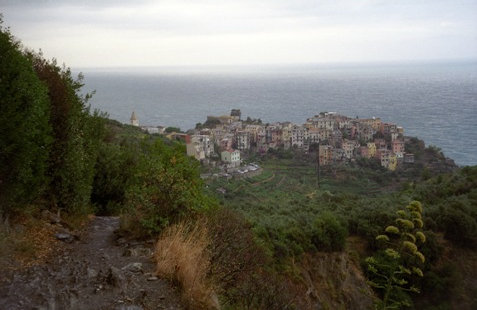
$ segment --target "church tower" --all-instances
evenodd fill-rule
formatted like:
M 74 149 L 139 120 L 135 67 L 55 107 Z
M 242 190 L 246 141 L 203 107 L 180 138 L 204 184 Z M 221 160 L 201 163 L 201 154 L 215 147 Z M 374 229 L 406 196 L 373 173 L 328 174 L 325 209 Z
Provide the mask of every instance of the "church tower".
M 130 120 L 130 124 L 134 126 L 139 126 L 139 122 L 134 111 L 133 110 Z

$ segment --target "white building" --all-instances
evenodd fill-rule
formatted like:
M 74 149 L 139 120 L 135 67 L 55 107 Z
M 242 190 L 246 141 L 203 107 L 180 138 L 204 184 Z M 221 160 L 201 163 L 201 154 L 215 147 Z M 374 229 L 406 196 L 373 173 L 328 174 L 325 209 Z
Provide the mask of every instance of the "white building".
M 141 129 L 146 131 L 150 134 L 163 134 L 165 129 L 164 127 L 160 126 L 141 126 Z
M 226 150 L 221 153 L 221 160 L 226 163 L 230 166 L 232 167 L 236 167 L 240 166 L 240 151 L 231 149 L 227 150 Z
M 292 127 L 291 134 L 291 145 L 299 148 L 303 148 L 305 140 L 305 128 L 301 126 L 295 125 Z

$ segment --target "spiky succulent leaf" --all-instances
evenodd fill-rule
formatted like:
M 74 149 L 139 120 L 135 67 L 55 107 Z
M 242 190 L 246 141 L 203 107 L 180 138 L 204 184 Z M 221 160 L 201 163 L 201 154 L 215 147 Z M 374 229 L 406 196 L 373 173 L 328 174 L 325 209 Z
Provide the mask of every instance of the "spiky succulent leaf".
M 401 273 L 405 273 L 410 275 L 412 273 L 411 270 L 401 265 L 399 267 Z
M 420 290 L 416 287 L 412 286 L 409 290 L 412 292 L 416 293 L 420 293 Z

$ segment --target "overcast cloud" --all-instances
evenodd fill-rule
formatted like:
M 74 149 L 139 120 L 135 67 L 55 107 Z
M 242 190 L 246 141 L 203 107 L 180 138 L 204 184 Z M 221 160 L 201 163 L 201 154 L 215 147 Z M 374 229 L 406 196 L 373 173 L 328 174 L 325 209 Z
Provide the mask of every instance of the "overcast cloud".
M 4 16 L 4 22 L 26 46 L 35 49 L 42 49 L 47 57 L 55 57 L 73 67 L 150 66 L 178 65 L 241 64 L 353 62 L 461 59 L 477 58 L 477 1 L 441 0 L 398 0 L 315 0 L 246 0 L 236 1 L 224 0 L 208 1 L 166 0 L 162 1 L 64 0 L 0 0 L 0 11 Z

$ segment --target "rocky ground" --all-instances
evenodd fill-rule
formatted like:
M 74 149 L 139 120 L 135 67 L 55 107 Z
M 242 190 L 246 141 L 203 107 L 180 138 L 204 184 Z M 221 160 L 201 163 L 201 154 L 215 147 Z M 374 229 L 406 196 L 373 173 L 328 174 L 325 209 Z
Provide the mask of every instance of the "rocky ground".
M 151 309 L 183 309 L 180 301 L 179 292 L 166 281 L 154 276 L 154 265 L 152 261 L 152 244 L 133 242 L 129 242 L 122 238 L 118 239 L 114 232 L 119 228 L 119 217 L 95 217 L 90 223 L 86 233 L 80 237 L 66 233 L 55 236 L 65 242 L 64 247 L 57 256 L 50 259 L 47 263 L 31 267 L 25 270 L 0 275 L 0 309 L 10 310 L 45 309 L 45 310 L 82 309 L 144 310 Z

